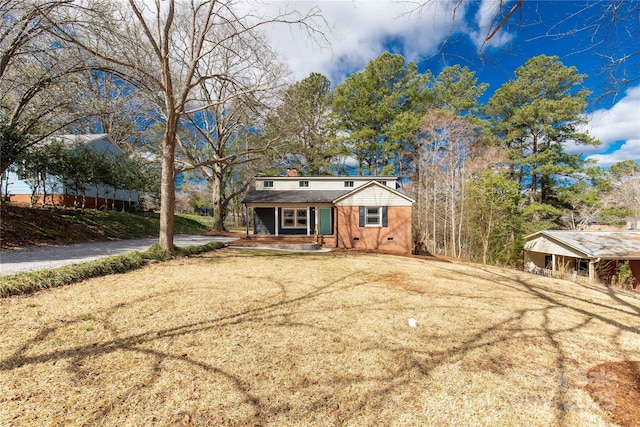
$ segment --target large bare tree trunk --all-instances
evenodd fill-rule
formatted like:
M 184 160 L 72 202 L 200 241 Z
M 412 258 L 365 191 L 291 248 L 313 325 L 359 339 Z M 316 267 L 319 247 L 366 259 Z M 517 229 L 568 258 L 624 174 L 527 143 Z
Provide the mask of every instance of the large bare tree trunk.
M 180 118 L 220 104 L 218 99 L 213 100 L 199 96 L 198 86 L 210 87 L 216 81 L 227 81 L 240 86 L 243 79 L 236 79 L 235 70 L 220 70 L 214 67 L 216 61 L 224 57 L 253 70 L 253 65 L 247 62 L 246 52 L 238 48 L 262 40 L 257 28 L 273 23 L 298 26 L 310 35 L 322 38 L 323 34 L 314 28 L 314 22 L 321 17 L 319 9 L 314 7 L 304 14 L 294 10 L 285 10 L 264 15 L 256 21 L 254 12 L 241 12 L 236 2 L 223 2 L 212 0 L 195 0 L 187 2 L 173 0 L 159 1 L 128 0 L 128 7 L 122 2 L 90 2 L 88 6 L 79 7 L 73 2 L 65 3 L 66 7 L 55 8 L 56 15 L 45 13 L 41 15 L 55 30 L 50 32 L 62 40 L 75 45 L 88 53 L 99 69 L 105 69 L 132 84 L 156 106 L 155 117 L 161 116 L 166 120 L 162 142 L 161 203 L 159 245 L 166 250 L 173 251 L 175 197 L 176 157 L 177 132 Z
M 171 137 L 165 134 L 162 144 L 162 171 L 160 185 L 160 235 L 158 241 L 160 248 L 173 252 L 173 240 L 175 221 L 174 213 L 176 205 L 176 194 L 174 190 L 175 182 L 175 173 L 174 169 L 175 159 L 175 142 L 171 143 Z
M 223 182 L 223 172 L 220 163 L 213 164 L 212 189 L 214 212 L 214 230 L 219 231 L 225 231 L 224 220 L 225 216 L 224 211 L 226 207 L 223 203 L 223 194 L 224 190 L 222 180 Z

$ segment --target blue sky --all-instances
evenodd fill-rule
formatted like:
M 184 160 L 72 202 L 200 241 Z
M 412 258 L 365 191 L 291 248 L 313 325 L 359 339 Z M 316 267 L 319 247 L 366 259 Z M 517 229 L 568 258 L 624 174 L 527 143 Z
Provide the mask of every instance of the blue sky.
M 616 4 L 611 1 L 548 1 L 524 0 L 522 9 L 514 13 L 506 25 L 487 43 L 483 40 L 496 24 L 494 20 L 500 0 L 465 0 L 454 10 L 457 1 L 441 0 L 398 1 L 384 0 L 302 1 L 268 3 L 268 7 L 287 7 L 305 11 L 315 7 L 320 9 L 327 25 L 324 32 L 327 40 L 311 40 L 302 31 L 282 26 L 269 28 L 267 34 L 275 48 L 289 65 L 294 79 L 299 80 L 317 71 L 329 77 L 335 87 L 351 73 L 362 70 L 368 62 L 386 51 L 403 54 L 408 60 L 416 62 L 422 72 L 428 69 L 436 75 L 447 65 L 464 65 L 475 71 L 480 81 L 491 84 L 483 100 L 487 100 L 500 85 L 512 78 L 514 70 L 531 57 L 542 54 L 559 56 L 565 65 L 577 67 L 580 73 L 589 75 L 584 84 L 592 93 L 586 129 L 603 143 L 599 148 L 567 145 L 566 150 L 597 160 L 600 165 L 606 167 L 616 162 L 628 159 L 640 161 L 640 81 L 612 95 L 606 77 L 610 55 L 617 56 L 639 51 L 640 23 L 637 9 L 634 16 L 616 21 L 601 18 L 606 8 Z M 619 70 L 637 78 L 640 73 L 640 55 L 635 55 Z M 516 0 L 503 0 L 504 13 L 516 4 Z

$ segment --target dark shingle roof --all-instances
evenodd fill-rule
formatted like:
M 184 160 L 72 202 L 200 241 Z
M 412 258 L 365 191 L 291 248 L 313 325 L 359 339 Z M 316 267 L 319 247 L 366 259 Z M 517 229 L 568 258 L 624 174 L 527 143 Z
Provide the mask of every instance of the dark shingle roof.
M 276 190 L 268 190 L 258 191 L 252 187 L 247 193 L 242 202 L 247 204 L 254 203 L 275 203 L 279 204 L 286 203 L 329 203 L 341 196 L 351 191 L 353 189 L 343 190 L 284 190 L 280 191 Z

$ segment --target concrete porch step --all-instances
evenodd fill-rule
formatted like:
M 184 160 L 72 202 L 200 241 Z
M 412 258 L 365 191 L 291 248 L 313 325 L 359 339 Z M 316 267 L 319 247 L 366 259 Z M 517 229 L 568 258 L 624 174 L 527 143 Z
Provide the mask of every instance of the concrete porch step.
M 228 247 L 237 248 L 263 248 L 280 250 L 301 251 L 317 251 L 322 249 L 317 242 L 307 243 L 280 243 L 266 242 L 254 241 L 250 243 L 237 242 L 233 242 L 229 243 Z

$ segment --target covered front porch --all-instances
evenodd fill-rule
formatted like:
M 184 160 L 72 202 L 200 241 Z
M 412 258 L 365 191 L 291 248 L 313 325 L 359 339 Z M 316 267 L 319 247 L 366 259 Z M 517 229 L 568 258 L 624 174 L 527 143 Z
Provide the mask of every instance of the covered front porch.
M 593 281 L 598 277 L 597 272 L 597 267 L 598 260 L 586 258 L 580 258 L 539 252 L 527 251 L 525 253 L 524 265 L 527 271 L 544 276 L 571 279 L 575 281 L 584 281 L 589 282 Z
M 330 236 L 334 234 L 335 213 L 332 205 L 278 205 L 274 206 L 256 205 L 246 205 L 247 213 L 252 212 L 253 236 L 269 236 L 273 237 L 284 236 L 312 236 L 316 239 L 320 236 Z M 246 236 L 250 237 L 250 221 L 247 221 L 246 230 Z
M 620 280 L 621 266 L 625 269 L 624 276 L 631 276 L 640 282 L 640 232 L 632 231 L 588 231 L 566 230 L 543 230 L 525 237 L 524 252 L 524 267 L 526 271 L 558 277 L 565 277 L 569 276 L 575 280 L 580 280 L 584 278 L 590 282 L 599 281 L 603 283 L 610 283 L 613 279 Z
M 593 282 L 598 281 L 607 284 L 611 282 L 612 278 L 619 273 L 620 265 L 623 262 L 628 262 L 634 276 L 640 276 L 640 260 L 634 259 L 612 259 L 572 257 L 568 256 L 530 251 L 526 251 L 524 262 L 526 270 L 533 273 L 550 277 L 555 277 L 574 280 L 574 281 Z

